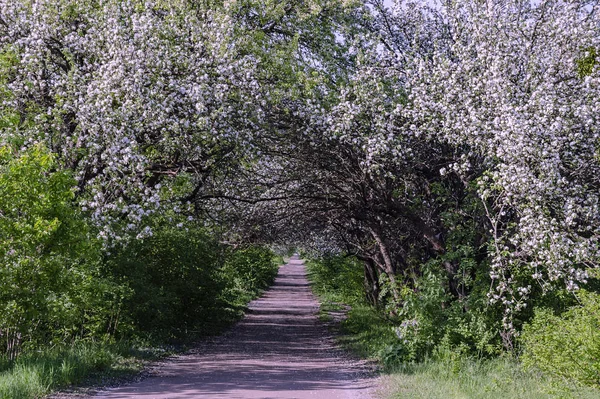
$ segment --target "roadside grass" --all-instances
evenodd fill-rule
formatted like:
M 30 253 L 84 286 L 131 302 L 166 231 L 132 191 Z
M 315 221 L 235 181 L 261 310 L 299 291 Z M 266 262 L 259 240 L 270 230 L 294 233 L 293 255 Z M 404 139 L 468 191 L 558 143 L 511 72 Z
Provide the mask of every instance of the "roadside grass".
M 395 351 L 397 340 L 389 322 L 368 305 L 362 304 L 353 306 L 345 320 L 340 323 L 337 329 L 340 334 L 338 340 L 344 348 L 359 357 L 376 361 L 385 377 L 383 397 L 390 399 L 557 399 L 600 399 L 600 391 L 592 388 L 584 387 L 565 381 L 556 381 L 538 372 L 525 370 L 521 364 L 513 358 L 481 359 L 472 358 L 447 350 L 441 350 L 433 358 L 420 363 L 402 364 Z
M 524 370 L 518 361 L 508 358 L 490 359 L 486 360 L 463 358 L 430 360 L 419 364 L 407 365 L 400 367 L 385 377 L 385 397 L 392 399 L 504 399 L 596 399 L 600 397 L 600 392 L 592 388 L 577 386 L 563 382 L 559 384 L 540 373 Z
M 357 356 L 368 359 L 375 360 L 386 370 L 394 364 L 393 353 L 391 349 L 398 340 L 389 322 L 386 320 L 367 304 L 354 304 L 347 314 L 347 318 L 343 320 L 339 327 L 341 334 L 339 338 L 340 344 L 346 349 Z
M 363 292 L 362 265 L 356 260 L 349 258 L 334 258 L 322 260 L 311 260 L 306 262 L 308 277 L 313 291 L 319 299 L 320 305 L 320 319 L 331 323 L 332 328 L 337 329 L 338 341 L 342 347 L 358 357 L 376 361 L 385 368 L 390 360 L 387 353 L 397 340 L 391 324 L 375 309 L 366 302 Z M 343 317 L 333 317 L 343 312 Z
M 139 373 L 147 362 L 168 355 L 166 351 L 155 348 L 146 349 L 134 345 L 130 342 L 106 343 L 87 341 L 82 341 L 67 347 L 57 347 L 41 352 L 24 353 L 13 362 L 4 359 L 0 360 L 0 399 L 23 399 L 40 398 L 57 389 L 77 384 L 92 385 L 125 379 Z
M 578 386 L 568 382 L 554 380 L 539 372 L 524 369 L 518 360 L 508 356 L 494 359 L 475 359 L 453 350 L 438 350 L 434 357 L 419 363 L 403 363 L 397 352 L 398 340 L 392 328 L 392 322 L 384 317 L 382 313 L 368 304 L 362 295 L 362 269 L 355 260 L 341 258 L 314 260 L 306 262 L 309 278 L 313 291 L 318 297 L 321 304 L 320 313 L 321 319 L 330 322 L 338 334 L 338 341 L 342 347 L 358 357 L 376 361 L 384 375 L 381 397 L 389 399 L 594 399 L 600 398 L 600 390 Z M 336 321 L 331 315 L 345 309 L 347 310 L 345 317 Z

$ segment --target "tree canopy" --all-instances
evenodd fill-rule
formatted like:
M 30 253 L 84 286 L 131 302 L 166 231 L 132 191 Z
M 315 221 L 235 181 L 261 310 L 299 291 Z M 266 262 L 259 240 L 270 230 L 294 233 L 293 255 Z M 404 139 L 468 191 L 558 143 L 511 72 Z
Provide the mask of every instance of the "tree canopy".
M 600 77 L 596 61 L 600 40 L 597 0 L 526 0 L 446 1 L 433 8 L 426 3 L 398 0 L 388 9 L 381 0 L 233 1 L 28 1 L 0 0 L 0 144 L 17 153 L 41 144 L 53 154 L 57 169 L 70 172 L 75 180 L 73 202 L 93 222 L 105 247 L 153 235 L 149 216 L 171 212 L 203 225 L 227 244 L 260 243 L 299 246 L 319 252 L 352 254 L 365 263 L 366 296 L 405 321 L 416 317 L 407 304 L 435 280 L 443 293 L 434 306 L 476 312 L 510 347 L 522 323 L 557 290 L 572 292 L 595 282 L 600 259 Z

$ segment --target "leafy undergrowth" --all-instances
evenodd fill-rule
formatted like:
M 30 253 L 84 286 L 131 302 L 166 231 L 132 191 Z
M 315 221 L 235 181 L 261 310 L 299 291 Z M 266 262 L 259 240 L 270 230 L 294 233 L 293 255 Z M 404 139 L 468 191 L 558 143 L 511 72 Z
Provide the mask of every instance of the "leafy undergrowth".
M 345 310 L 345 317 L 333 325 L 337 331 L 340 344 L 356 356 L 377 361 L 384 375 L 383 395 L 390 399 L 523 399 L 586 399 L 599 398 L 600 394 L 597 390 L 554 379 L 531 368 L 526 371 L 519 361 L 508 356 L 491 359 L 477 359 L 458 350 L 440 347 L 426 360 L 419 362 L 404 362 L 392 321 L 384 316 L 382 312 L 368 304 L 362 294 L 362 267 L 356 260 L 345 258 L 327 258 L 307 262 L 308 276 L 315 294 L 320 298 L 322 319 L 331 321 L 331 315 Z
M 212 313 L 202 315 L 202 320 L 198 320 L 172 339 L 166 339 L 161 330 L 155 328 L 156 333 L 141 334 L 132 340 L 103 342 L 89 339 L 76 341 L 73 345 L 61 345 L 50 348 L 38 348 L 23 352 L 13 361 L 8 360 L 8 356 L 0 357 L 0 399 L 38 399 L 55 391 L 73 387 L 88 387 L 116 385 L 134 379 L 151 362 L 173 354 L 183 352 L 204 336 L 220 334 L 242 317 L 248 302 L 261 294 L 273 281 L 282 259 L 274 256 L 271 252 L 260 248 L 248 248 L 232 252 L 227 258 L 226 262 L 218 271 L 226 283 L 219 294 L 219 305 L 212 308 Z
M 393 350 L 394 344 L 397 340 L 390 324 L 369 306 L 365 304 L 356 304 L 348 311 L 347 318 L 341 323 L 340 328 L 341 335 L 339 340 L 342 345 L 353 353 L 362 358 L 373 359 L 383 366 L 384 369 L 389 369 L 395 362 Z

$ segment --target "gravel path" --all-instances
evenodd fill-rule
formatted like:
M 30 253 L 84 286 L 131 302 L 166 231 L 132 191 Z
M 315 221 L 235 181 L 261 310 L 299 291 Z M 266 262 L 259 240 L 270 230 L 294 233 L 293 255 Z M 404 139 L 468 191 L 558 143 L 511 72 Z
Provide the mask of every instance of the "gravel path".
M 359 363 L 347 360 L 336 347 L 327 329 L 317 318 L 318 304 L 310 291 L 303 262 L 294 256 L 287 265 L 281 267 L 274 285 L 259 299 L 250 304 L 249 314 L 229 332 L 189 354 L 177 357 L 154 372 L 152 376 L 140 382 L 101 392 L 94 397 L 105 399 L 143 398 L 147 399 L 238 398 L 286 399 L 291 398 L 355 399 L 372 397 L 373 380 L 365 377 L 365 368 Z

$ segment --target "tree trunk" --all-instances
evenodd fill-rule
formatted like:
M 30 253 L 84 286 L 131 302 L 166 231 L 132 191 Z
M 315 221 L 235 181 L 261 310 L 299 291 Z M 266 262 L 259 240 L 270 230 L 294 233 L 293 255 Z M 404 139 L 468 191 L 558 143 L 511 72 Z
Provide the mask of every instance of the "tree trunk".
M 374 306 L 379 306 L 379 296 L 380 292 L 379 279 L 379 274 L 375 263 L 372 259 L 368 258 L 363 258 L 364 266 L 365 288 L 365 292 L 368 302 Z

